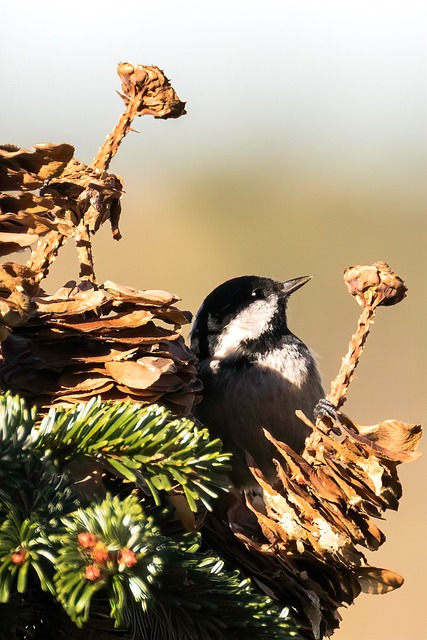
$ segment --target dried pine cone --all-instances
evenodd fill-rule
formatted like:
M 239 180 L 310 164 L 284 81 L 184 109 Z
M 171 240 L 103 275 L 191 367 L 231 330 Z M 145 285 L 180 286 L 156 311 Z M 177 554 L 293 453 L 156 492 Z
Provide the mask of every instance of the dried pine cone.
M 156 118 L 166 119 L 179 117 L 185 114 L 185 103 L 179 99 L 168 78 L 164 75 L 163 71 L 156 66 L 137 65 L 135 66 L 129 63 L 122 63 L 118 65 L 118 74 L 122 82 L 123 99 L 126 105 L 133 101 L 138 102 L 137 109 L 138 115 L 152 115 Z
M 348 289 L 351 294 L 356 297 L 357 302 L 363 307 L 370 306 L 384 305 L 385 306 L 397 304 L 405 297 L 407 289 L 402 279 L 393 272 L 387 263 L 383 262 L 377 262 L 372 265 L 351 267 L 344 272 L 344 279 Z
M 41 405 L 86 401 L 99 394 L 104 400 L 128 399 L 145 404 L 160 402 L 181 414 L 188 414 L 191 410 L 200 384 L 196 377 L 195 358 L 180 335 L 180 326 L 190 321 L 190 315 L 172 305 L 179 299 L 172 294 L 161 291 L 140 291 L 108 282 L 98 288 L 87 282 L 76 284 L 72 281 L 52 296 L 45 295 L 33 299 L 38 309 L 24 325 L 17 327 L 3 343 L 3 359 L 0 369 L 0 381 L 3 388 L 10 389 Z
M 421 434 L 420 426 L 393 421 L 369 427 L 360 427 L 343 415 L 340 422 L 334 420 L 334 434 L 320 422 L 314 425 L 300 414 L 313 430 L 300 456 L 285 444 L 264 433 L 276 448 L 277 481 L 271 486 L 251 459 L 252 471 L 260 487 L 259 492 L 235 497 L 236 501 L 228 511 L 229 522 L 221 522 L 214 514 L 207 517 L 204 533 L 214 548 L 220 548 L 223 556 L 257 579 L 266 593 L 273 593 L 278 602 L 291 606 L 304 638 L 317 640 L 330 635 L 339 625 L 341 617 L 338 609 L 345 604 L 351 604 L 361 591 L 373 594 L 382 594 L 400 587 L 404 578 L 390 570 L 369 566 L 362 549 L 377 550 L 386 539 L 372 518 L 381 518 L 387 509 L 397 509 L 401 488 L 396 469 L 398 464 L 416 459 L 419 455 L 416 450 Z M 254 516 L 259 526 L 258 531 L 254 523 Z M 243 509 L 245 503 L 249 511 Z

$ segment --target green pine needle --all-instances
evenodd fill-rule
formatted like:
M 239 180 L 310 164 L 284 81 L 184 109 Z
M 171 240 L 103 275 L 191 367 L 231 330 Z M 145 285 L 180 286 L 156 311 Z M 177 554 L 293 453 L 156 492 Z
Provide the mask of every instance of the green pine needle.
M 1 488 L 4 492 L 8 486 L 19 486 L 22 479 L 22 469 L 28 464 L 31 457 L 32 433 L 36 418 L 36 408 L 29 408 L 24 400 L 18 396 L 7 393 L 0 396 L 0 472 Z
M 95 459 L 129 481 L 146 483 L 159 505 L 159 490 L 170 490 L 174 486 L 181 485 L 192 511 L 196 511 L 198 499 L 209 508 L 211 499 L 218 495 L 218 490 L 226 491 L 230 485 L 227 474 L 230 469 L 230 454 L 223 453 L 220 439 L 209 440 L 208 430 L 199 427 L 189 419 L 175 418 L 164 408 L 154 405 L 147 407 L 128 402 L 104 403 L 98 397 L 85 404 L 79 404 L 71 409 L 51 409 L 40 425 L 36 447 L 43 450 L 45 455 L 63 462 L 82 456 Z

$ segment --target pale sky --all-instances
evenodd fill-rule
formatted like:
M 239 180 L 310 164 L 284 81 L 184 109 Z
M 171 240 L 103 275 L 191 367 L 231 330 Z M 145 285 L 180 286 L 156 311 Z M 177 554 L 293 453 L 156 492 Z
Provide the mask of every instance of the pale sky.
M 2 88 L 0 139 L 28 145 L 36 140 L 74 140 L 81 158 L 89 160 L 122 107 L 113 89 L 119 87 L 114 72 L 118 61 L 159 65 L 171 78 L 181 98 L 189 101 L 189 117 L 161 128 L 154 122 L 143 122 L 144 135 L 149 137 L 154 129 L 158 156 L 173 168 L 204 165 L 216 154 L 227 154 L 230 162 L 242 162 L 242 144 L 248 156 L 259 154 L 298 166 L 315 168 L 325 163 L 339 173 L 348 171 L 365 176 L 375 170 L 376 179 L 420 181 L 425 141 L 425 52 L 426 4 L 415 0 L 285 0 L 200 2 L 194 0 L 154 2 L 77 1 L 72 2 L 3 2 L 2 13 L 0 84 Z M 135 160 L 132 144 L 141 149 L 141 142 L 131 141 L 127 160 Z M 167 155 L 159 137 L 164 131 L 167 138 Z

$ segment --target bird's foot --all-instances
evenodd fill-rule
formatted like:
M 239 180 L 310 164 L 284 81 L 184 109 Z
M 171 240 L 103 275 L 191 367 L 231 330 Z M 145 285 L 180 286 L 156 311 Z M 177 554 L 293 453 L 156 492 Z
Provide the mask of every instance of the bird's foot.
M 330 401 L 325 398 L 321 398 L 318 402 L 313 411 L 313 415 L 316 421 L 325 417 L 329 417 L 335 422 L 341 423 L 340 414 L 336 406 L 331 403 Z M 339 434 L 339 430 L 332 428 L 333 433 Z
M 326 416 L 330 417 L 334 420 L 339 421 L 339 414 L 338 410 L 330 401 L 325 398 L 321 398 L 316 405 L 313 411 L 313 415 L 316 420 L 322 418 Z

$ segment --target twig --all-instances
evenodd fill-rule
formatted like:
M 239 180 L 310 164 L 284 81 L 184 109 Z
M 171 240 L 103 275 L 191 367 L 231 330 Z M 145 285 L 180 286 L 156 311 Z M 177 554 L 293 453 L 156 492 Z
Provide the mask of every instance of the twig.
M 96 285 L 96 280 L 94 268 L 94 264 L 91 239 L 88 225 L 83 217 L 77 228 L 75 234 L 76 246 L 80 267 L 79 276 L 81 280 L 86 280 Z
M 371 325 L 374 321 L 376 309 L 371 307 L 365 307 L 362 312 L 358 320 L 358 326 L 356 331 L 351 338 L 348 350 L 346 356 L 343 358 L 341 367 L 336 377 L 331 384 L 331 389 L 327 398 L 335 407 L 340 408 L 346 400 L 346 393 L 349 385 L 352 380 L 366 341 L 370 331 Z
M 121 115 L 117 124 L 108 136 L 105 142 L 100 148 L 90 166 L 101 171 L 107 171 L 112 159 L 117 152 L 122 141 L 127 134 L 131 129 L 131 125 L 135 117 L 139 115 L 138 112 L 142 91 L 141 94 L 137 94 L 134 101 L 128 103 L 125 111 Z
M 127 108 L 89 166 L 80 165 L 79 173 L 68 179 L 70 183 L 81 184 L 85 175 L 96 174 L 105 187 L 109 179 L 114 178 L 120 185 L 120 179 L 115 176 L 107 175 L 106 172 L 123 139 L 132 128 L 131 124 L 136 116 L 149 115 L 162 119 L 175 118 L 185 114 L 185 103 L 180 101 L 169 81 L 158 67 L 141 65 L 135 66 L 128 63 L 118 65 L 118 73 L 122 82 L 123 98 Z M 111 208 L 95 207 L 90 204 L 88 208 L 80 207 L 83 212 L 74 232 L 80 265 L 80 278 L 96 283 L 92 251 L 91 236 L 109 216 L 112 223 L 113 235 L 116 239 L 121 239 L 117 226 L 120 207 Z M 37 273 L 35 281 L 39 282 L 45 277 L 59 250 L 67 238 L 59 231 L 52 231 L 40 240 L 27 262 L 27 266 Z M 91 197 L 84 197 L 84 191 L 78 198 L 77 204 L 90 201 Z M 91 192 L 89 186 L 86 193 Z M 61 175 L 57 177 L 61 180 Z
M 407 289 L 402 279 L 394 273 L 385 262 L 377 262 L 372 265 L 351 267 L 344 272 L 344 277 L 348 290 L 357 300 L 363 309 L 358 321 L 358 327 L 351 339 L 347 353 L 343 360 L 338 374 L 331 384 L 331 390 L 328 396 L 328 400 L 339 409 L 344 404 L 347 390 L 352 379 L 365 345 L 378 306 L 388 306 L 400 302 L 405 296 Z
M 59 250 L 67 238 L 61 232 L 54 230 L 50 231 L 44 236 L 40 238 L 35 248 L 32 252 L 29 259 L 26 264 L 26 267 L 32 270 L 36 274 L 33 281 L 40 283 L 47 275 L 51 265 L 55 259 Z
M 122 83 L 123 94 L 120 94 L 126 105 L 126 110 L 120 117 L 119 121 L 98 152 L 90 167 L 104 171 L 108 169 L 111 160 L 116 153 L 123 139 L 132 128 L 131 124 L 136 116 L 149 115 L 162 119 L 175 118 L 185 114 L 185 103 L 179 99 L 169 80 L 164 74 L 162 70 L 155 66 L 133 65 L 129 63 L 120 63 L 117 71 Z

